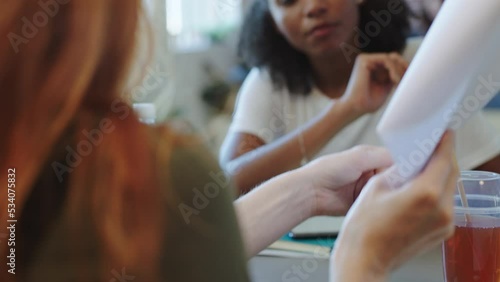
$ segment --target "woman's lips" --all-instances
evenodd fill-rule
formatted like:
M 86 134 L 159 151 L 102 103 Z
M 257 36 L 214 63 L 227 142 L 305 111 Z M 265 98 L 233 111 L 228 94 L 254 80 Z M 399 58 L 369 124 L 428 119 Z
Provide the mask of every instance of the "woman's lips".
M 309 36 L 313 37 L 314 38 L 320 38 L 328 36 L 334 32 L 338 27 L 338 24 L 322 24 L 315 27 L 309 32 Z

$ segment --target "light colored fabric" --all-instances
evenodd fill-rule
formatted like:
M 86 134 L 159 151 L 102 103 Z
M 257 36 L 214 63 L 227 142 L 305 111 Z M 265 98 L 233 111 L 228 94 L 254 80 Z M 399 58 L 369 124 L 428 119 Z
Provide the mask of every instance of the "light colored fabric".
M 412 34 L 419 35 L 423 35 L 428 31 L 430 22 L 426 21 L 433 21 L 437 15 L 440 9 L 442 4 L 442 0 L 407 0 L 406 2 L 409 8 L 416 16 L 410 17 L 409 18 Z
M 262 69 L 253 69 L 245 81 L 238 96 L 234 117 L 229 132 L 241 132 L 256 135 L 267 143 L 271 142 L 305 124 L 324 110 L 335 101 L 324 95 L 316 88 L 308 95 L 293 95 L 286 89 L 276 89 L 273 85 L 268 72 Z M 500 153 L 500 133 L 479 113 L 469 120 L 457 133 L 457 156 L 461 169 L 471 169 L 491 159 Z M 373 114 L 365 115 L 346 127 L 333 138 L 315 157 L 342 151 L 361 144 L 383 145 L 376 132 L 376 127 L 386 108 L 387 104 Z M 408 43 L 403 55 L 409 62 L 413 58 L 423 38 L 411 38 Z

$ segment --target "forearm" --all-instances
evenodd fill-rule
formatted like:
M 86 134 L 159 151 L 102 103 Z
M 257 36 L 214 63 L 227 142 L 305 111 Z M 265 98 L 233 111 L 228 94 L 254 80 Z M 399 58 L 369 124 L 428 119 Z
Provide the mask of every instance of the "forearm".
M 314 190 L 304 186 L 308 185 L 300 175 L 301 171 L 293 171 L 274 178 L 258 187 L 248 194 L 242 197 L 235 202 L 235 207 L 241 231 L 245 244 L 246 252 L 249 258 L 257 254 L 305 219 L 311 217 L 314 209 Z
M 352 112 L 350 107 L 342 103 L 338 102 L 305 125 L 273 142 L 262 146 L 241 155 L 231 161 L 225 165 L 226 170 L 232 177 L 241 192 L 245 192 L 249 191 L 257 185 L 275 176 L 300 166 L 302 160 L 305 158 L 309 160 L 313 157 L 333 138 L 346 126 L 358 118 L 360 115 Z M 244 147 L 239 149 L 246 151 Z

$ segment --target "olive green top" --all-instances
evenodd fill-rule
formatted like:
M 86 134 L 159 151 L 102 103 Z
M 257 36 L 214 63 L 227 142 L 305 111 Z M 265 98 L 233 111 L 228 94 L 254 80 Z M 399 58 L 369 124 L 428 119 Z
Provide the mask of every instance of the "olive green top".
M 170 175 L 173 190 L 167 192 L 168 208 L 166 237 L 161 259 L 161 273 L 162 281 L 183 282 L 221 281 L 236 282 L 249 280 L 241 237 L 232 203 L 233 199 L 231 189 L 214 159 L 207 151 L 201 148 L 176 148 L 171 156 Z M 95 232 L 81 229 L 80 234 L 89 234 L 82 237 L 82 242 L 73 242 L 65 225 L 64 215 L 60 215 L 49 230 L 45 231 L 41 241 L 34 249 L 27 269 L 18 269 L 21 275 L 15 275 L 25 281 L 102 281 L 102 274 L 97 270 L 102 266 L 96 254 L 99 247 Z M 110 266 L 109 279 L 104 282 L 145 281 L 133 273 L 129 273 L 125 267 Z M 27 238 L 39 238 L 38 229 L 34 228 Z M 79 257 L 70 256 L 76 249 L 83 256 Z

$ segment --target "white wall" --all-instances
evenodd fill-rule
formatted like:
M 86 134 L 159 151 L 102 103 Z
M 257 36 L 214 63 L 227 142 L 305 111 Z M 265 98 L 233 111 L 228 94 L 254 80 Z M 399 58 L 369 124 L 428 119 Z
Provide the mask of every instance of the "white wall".
M 175 99 L 174 106 L 182 110 L 185 115 L 184 117 L 199 131 L 203 131 L 207 124 L 210 114 L 209 110 L 201 99 L 201 94 L 202 88 L 206 86 L 209 80 L 203 68 L 203 64 L 207 62 L 210 63 L 218 74 L 225 75 L 231 67 L 237 63 L 237 59 L 234 41 L 234 38 L 231 42 L 224 45 L 215 45 L 203 50 L 194 51 L 186 53 L 180 53 L 174 54 L 174 62 L 173 71 L 175 74 Z
M 228 42 L 223 45 L 204 46 L 206 47 L 196 50 L 177 50 L 172 45 L 168 48 L 167 40 L 173 41 L 173 38 L 167 38 L 166 33 L 160 40 L 166 44 L 158 48 L 164 50 L 165 56 L 166 67 L 168 74 L 168 87 L 164 87 L 153 95 L 154 102 L 160 111 L 159 119 L 162 120 L 167 116 L 171 115 L 173 111 L 181 111 L 181 118 L 186 119 L 202 135 L 210 116 L 210 111 L 201 99 L 201 91 L 207 84 L 209 80 L 203 69 L 203 64 L 207 62 L 211 64 L 216 72 L 222 75 L 226 74 L 230 67 L 234 65 L 237 61 L 235 46 L 236 46 L 237 37 L 236 32 L 226 41 Z M 212 0 L 210 5 L 204 1 L 200 0 L 195 10 L 193 7 L 189 12 L 198 11 L 207 13 L 207 9 L 212 9 L 211 12 L 216 12 L 223 13 L 216 8 L 229 6 L 233 8 L 233 3 L 240 0 L 217 0 L 218 5 L 214 5 Z M 143 0 L 153 3 L 156 18 L 161 19 L 158 23 L 157 27 L 166 26 L 167 18 L 165 0 Z M 242 0 L 245 2 L 249 0 Z

